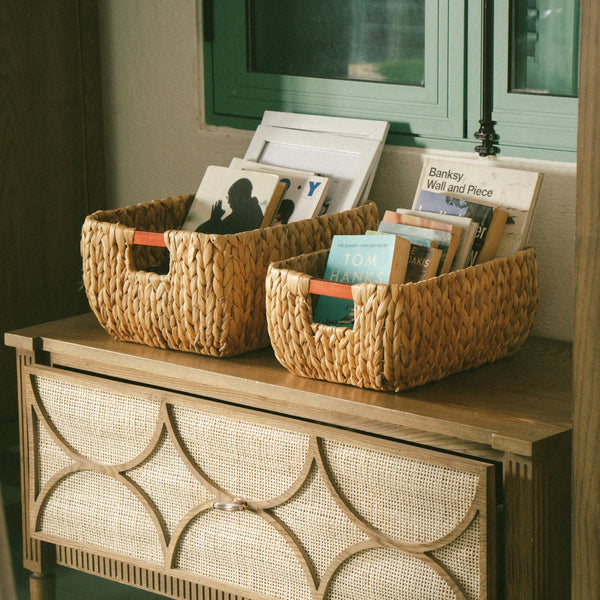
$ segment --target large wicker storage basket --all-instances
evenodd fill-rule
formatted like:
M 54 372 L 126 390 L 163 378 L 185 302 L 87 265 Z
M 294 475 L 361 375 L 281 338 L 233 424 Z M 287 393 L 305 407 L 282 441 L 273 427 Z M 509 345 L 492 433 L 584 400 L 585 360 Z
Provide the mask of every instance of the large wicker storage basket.
M 359 234 L 377 226 L 379 219 L 377 208 L 372 203 L 344 212 L 233 235 L 211 235 L 179 230 L 193 197 L 189 195 L 164 199 L 113 210 L 96 212 L 86 218 L 82 228 L 81 247 L 84 283 L 90 307 L 109 334 L 121 340 L 215 356 L 231 356 L 269 345 L 265 316 L 265 277 L 269 263 L 300 254 L 329 247 L 333 234 Z M 164 232 L 165 248 L 133 245 L 135 231 Z M 162 261 L 171 264 L 167 274 L 150 271 L 151 266 Z
M 323 277 L 328 251 L 315 252 L 273 264 L 268 269 L 266 306 L 268 329 L 275 354 L 280 363 L 293 373 L 306 377 L 379 390 L 400 391 L 440 379 L 450 374 L 494 361 L 515 352 L 526 338 L 532 326 L 539 299 L 537 261 L 532 247 L 505 258 L 501 258 L 420 282 L 400 285 L 358 284 L 351 286 L 355 307 L 354 328 L 332 326 L 313 322 L 313 295 L 308 292 L 312 277 Z

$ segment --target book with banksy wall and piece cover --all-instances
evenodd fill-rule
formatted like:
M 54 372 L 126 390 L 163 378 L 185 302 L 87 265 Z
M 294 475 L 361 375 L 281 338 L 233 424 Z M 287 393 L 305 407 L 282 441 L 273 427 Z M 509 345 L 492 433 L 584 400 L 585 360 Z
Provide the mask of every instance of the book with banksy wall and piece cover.
M 426 190 L 464 200 L 472 201 L 505 210 L 508 214 L 504 230 L 497 248 L 496 256 L 500 257 L 512 255 L 527 245 L 536 203 L 543 176 L 538 172 L 503 167 L 491 166 L 487 159 L 478 159 L 468 162 L 444 158 L 429 157 L 425 159 L 415 195 L 415 203 L 422 190 Z
M 239 158 L 232 158 L 229 167 L 277 174 L 285 187 L 276 217 L 273 224 L 288 223 L 310 218 L 324 213 L 327 208 L 327 194 L 329 186 L 329 178 L 301 170 L 289 169 L 264 164 Z
M 411 244 L 408 240 L 392 235 L 335 235 L 332 240 L 324 276 L 327 281 L 347 284 L 370 283 L 380 284 L 395 283 L 404 283 Z M 331 325 L 352 327 L 354 318 L 354 302 L 350 299 L 320 295 L 317 301 L 314 317 L 315 322 Z
M 188 231 L 195 231 L 201 233 L 232 234 L 269 226 L 274 219 L 285 186 L 277 174 L 257 172 L 220 166 L 210 165 L 206 170 L 181 228 Z

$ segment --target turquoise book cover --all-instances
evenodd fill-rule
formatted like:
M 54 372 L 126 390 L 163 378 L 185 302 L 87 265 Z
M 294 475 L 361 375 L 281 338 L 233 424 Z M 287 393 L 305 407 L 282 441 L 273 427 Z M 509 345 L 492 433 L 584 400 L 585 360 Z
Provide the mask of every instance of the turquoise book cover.
M 333 238 L 323 279 L 347 284 L 370 283 L 380 284 L 404 282 L 411 243 L 397 236 L 353 235 L 338 235 Z M 353 327 L 354 318 L 354 301 L 326 296 L 319 296 L 313 321 L 330 325 Z

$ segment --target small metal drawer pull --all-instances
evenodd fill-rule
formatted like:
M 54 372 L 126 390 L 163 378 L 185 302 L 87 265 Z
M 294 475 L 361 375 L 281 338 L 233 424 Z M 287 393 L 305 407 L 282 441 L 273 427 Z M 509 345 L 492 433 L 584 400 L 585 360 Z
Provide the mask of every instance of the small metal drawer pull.
M 242 499 L 237 498 L 230 502 L 214 502 L 212 506 L 216 509 L 226 511 L 242 511 L 246 509 L 247 505 L 246 501 Z

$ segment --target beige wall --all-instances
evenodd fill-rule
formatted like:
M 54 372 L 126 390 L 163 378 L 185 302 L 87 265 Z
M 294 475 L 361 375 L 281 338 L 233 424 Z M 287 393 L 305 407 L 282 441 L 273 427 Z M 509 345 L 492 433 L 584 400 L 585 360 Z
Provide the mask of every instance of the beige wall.
M 198 36 L 200 29 L 199 0 L 101 0 L 100 19 L 108 202 L 110 206 L 125 206 L 152 199 L 194 192 L 207 164 L 227 164 L 233 156 L 243 156 L 253 132 L 206 126 L 203 118 L 201 45 Z M 480 159 L 473 154 L 453 154 L 467 160 L 488 160 L 498 165 L 540 171 L 544 176 L 530 240 L 536 246 L 539 260 L 541 303 L 534 330 L 537 335 L 561 339 L 572 339 L 574 310 L 573 279 L 575 224 L 575 164 L 503 158 Z M 386 146 L 370 195 L 381 210 L 405 206 L 411 203 L 425 151 L 392 146 Z

